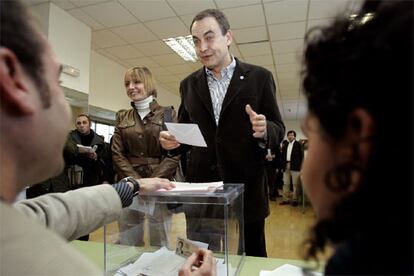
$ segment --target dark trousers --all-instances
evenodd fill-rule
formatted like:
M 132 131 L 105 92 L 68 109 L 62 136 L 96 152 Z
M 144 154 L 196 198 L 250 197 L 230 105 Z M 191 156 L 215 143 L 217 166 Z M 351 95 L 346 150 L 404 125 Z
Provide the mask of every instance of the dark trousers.
M 277 163 L 274 161 L 267 161 L 266 164 L 266 171 L 268 180 L 269 196 L 272 197 L 276 197 L 278 194 L 278 192 L 276 184 L 276 167 Z
M 223 206 L 211 205 L 202 205 L 197 207 L 191 206 L 185 206 L 186 223 L 187 231 L 187 238 L 193 240 L 204 242 L 209 244 L 208 250 L 209 249 L 216 252 L 224 252 L 224 240 L 225 236 L 224 223 L 224 210 Z
M 244 227 L 245 245 L 245 251 L 247 256 L 267 257 L 265 237 L 265 219 L 249 223 L 245 223 Z

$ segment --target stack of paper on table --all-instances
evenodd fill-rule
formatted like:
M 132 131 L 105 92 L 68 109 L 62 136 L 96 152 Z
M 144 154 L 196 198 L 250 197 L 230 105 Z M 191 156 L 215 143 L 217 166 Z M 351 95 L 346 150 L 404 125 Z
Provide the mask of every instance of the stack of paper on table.
M 306 273 L 304 273 L 301 267 L 299 267 L 292 265 L 289 264 L 285 264 L 281 266 L 272 271 L 267 271 L 263 270 L 260 272 L 260 276 L 304 276 L 302 275 L 311 276 L 322 276 L 322 273 L 316 272 L 306 271 Z
M 160 189 L 156 191 L 167 195 L 171 194 L 172 195 L 179 195 L 184 194 L 188 195 L 195 194 L 200 195 L 213 193 L 214 191 L 223 189 L 223 181 L 218 182 L 199 183 L 179 182 L 172 182 L 177 186 L 170 190 Z M 134 197 L 133 202 L 128 208 L 134 210 L 141 212 L 146 214 L 153 215 L 155 206 L 156 204 L 156 200 L 152 198 L 144 198 L 137 196 L 141 198 Z
M 175 251 L 169 250 L 165 247 L 163 247 L 158 250 L 152 253 L 143 253 L 135 262 L 118 269 L 114 276 L 135 276 L 139 275 L 158 276 L 174 276 L 178 275 L 179 270 L 182 266 L 185 263 L 186 259 L 176 254 L 175 255 Z M 229 264 L 230 273 L 227 275 L 226 270 L 226 266 L 223 259 L 216 258 L 216 266 L 217 270 L 216 275 L 221 276 L 229 276 L 233 275 L 235 271 Z
M 123 267 L 119 269 L 115 275 L 174 275 L 178 275 L 178 272 L 185 260 L 185 259 L 175 254 L 175 252 L 171 251 L 164 247 L 155 252 L 151 253 L 143 253 L 135 262 Z
M 171 182 L 174 183 L 176 187 L 170 190 L 161 189 L 157 191 L 168 192 L 201 192 L 199 193 L 208 192 L 213 192 L 217 190 L 218 189 L 223 189 L 223 185 L 224 185 L 222 181 L 217 182 L 198 183 L 180 182 Z

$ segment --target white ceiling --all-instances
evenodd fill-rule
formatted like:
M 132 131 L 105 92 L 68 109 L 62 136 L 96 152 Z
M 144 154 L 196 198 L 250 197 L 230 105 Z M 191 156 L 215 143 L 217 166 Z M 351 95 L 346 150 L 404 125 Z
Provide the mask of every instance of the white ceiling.
M 92 49 L 127 68 L 139 65 L 149 67 L 155 76 L 158 84 L 167 90 L 178 95 L 179 82 L 187 75 L 201 67 L 201 63 L 188 63 L 180 58 L 161 41 L 165 38 L 189 34 L 189 26 L 196 13 L 206 8 L 219 8 L 227 15 L 234 35 L 234 42 L 231 48 L 232 53 L 241 60 L 265 67 L 273 73 L 277 89 L 276 95 L 278 104 L 284 120 L 297 120 L 302 118 L 306 111 L 306 103 L 301 95 L 300 72 L 301 53 L 303 49 L 303 38 L 306 30 L 316 25 L 325 24 L 338 12 L 347 7 L 354 10 L 362 0 L 52 0 L 52 2 L 92 28 Z M 46 2 L 46 0 L 25 0 L 31 4 Z

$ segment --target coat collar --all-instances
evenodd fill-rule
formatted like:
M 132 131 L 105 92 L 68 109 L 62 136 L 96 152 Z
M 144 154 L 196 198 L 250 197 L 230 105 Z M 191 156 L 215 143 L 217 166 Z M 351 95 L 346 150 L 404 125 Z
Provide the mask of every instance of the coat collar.
M 241 62 L 236 58 L 235 58 L 237 64 L 234 73 L 226 93 L 226 95 L 223 101 L 220 117 L 222 116 L 226 109 L 234 99 L 239 93 L 240 92 L 242 87 L 248 82 L 248 74 L 250 70 L 247 68 L 245 64 Z
M 80 135 L 82 135 L 75 129 L 70 132 L 70 135 L 74 141 L 78 144 L 81 144 L 81 139 Z M 99 135 L 97 134 L 91 129 L 90 132 L 93 137 L 91 141 L 91 146 L 98 144 L 101 144 L 101 140 Z
M 118 123 L 119 127 L 127 127 L 134 126 L 136 123 L 140 121 L 134 102 L 131 102 L 131 105 L 132 109 L 127 110 L 123 110 L 122 113 L 123 114 L 120 118 Z M 150 112 L 146 117 L 148 116 L 149 119 L 152 120 L 153 116 L 161 107 L 155 99 L 150 103 Z
M 156 100 L 155 101 L 155 97 L 154 100 L 149 104 L 150 110 L 150 111 L 154 113 L 154 111 L 160 107 L 160 106 Z M 136 108 L 134 102 L 131 102 L 130 104 L 133 109 L 135 110 Z
M 239 93 L 244 84 L 246 84 L 248 80 L 248 74 L 250 70 L 247 65 L 236 58 L 236 67 L 231 80 L 224 99 L 223 102 L 220 117 L 224 113 L 226 109 L 233 100 Z M 211 95 L 210 95 L 206 76 L 205 67 L 204 67 L 197 71 L 193 80 L 193 85 L 194 89 L 201 99 L 205 107 L 213 120 L 215 120 L 212 105 Z
M 211 96 L 209 92 L 208 84 L 205 69 L 205 67 L 202 68 L 196 72 L 195 77 L 193 80 L 193 87 L 195 87 L 195 89 L 194 89 L 199 96 L 205 107 L 213 120 L 214 120 L 214 112 L 213 112 Z

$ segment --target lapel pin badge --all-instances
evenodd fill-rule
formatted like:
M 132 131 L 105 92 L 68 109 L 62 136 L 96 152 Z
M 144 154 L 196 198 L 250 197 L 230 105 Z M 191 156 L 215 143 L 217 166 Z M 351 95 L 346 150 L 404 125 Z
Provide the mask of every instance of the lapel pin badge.
M 244 78 L 244 76 L 240 76 L 240 80 L 243 80 Z

